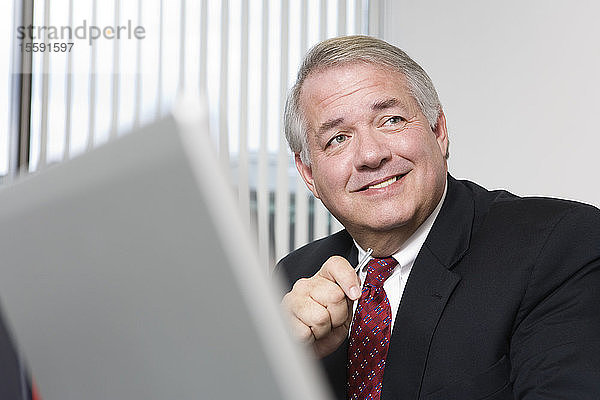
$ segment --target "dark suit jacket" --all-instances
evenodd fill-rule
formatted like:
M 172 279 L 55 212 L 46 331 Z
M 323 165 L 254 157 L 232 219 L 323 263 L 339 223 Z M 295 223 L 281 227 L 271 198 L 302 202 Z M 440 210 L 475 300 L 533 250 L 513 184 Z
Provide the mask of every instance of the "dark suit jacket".
M 600 399 L 600 211 L 594 207 L 562 200 L 539 198 L 521 198 L 504 191 L 488 191 L 471 182 L 456 180 L 449 176 L 447 196 L 440 212 L 414 264 L 399 307 L 392 334 L 383 380 L 382 399 L 470 400 L 527 399 Z M 349 235 L 345 230 L 292 252 L 275 267 L 291 285 L 299 278 L 312 276 L 331 255 L 343 255 L 355 266 L 358 254 Z M 347 340 L 338 350 L 322 361 L 337 398 L 345 398 Z
M 31 399 L 31 388 L 29 376 L 25 373 L 25 369 L 18 357 L 17 352 L 15 348 L 9 331 L 5 325 L 2 313 L 0 311 L 0 399 L 5 400 L 18 400 Z

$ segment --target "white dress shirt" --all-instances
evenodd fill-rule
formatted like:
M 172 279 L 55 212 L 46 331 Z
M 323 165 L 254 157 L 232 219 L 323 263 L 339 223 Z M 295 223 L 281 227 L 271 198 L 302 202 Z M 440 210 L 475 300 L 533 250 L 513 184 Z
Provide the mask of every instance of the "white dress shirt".
M 410 273 L 415 260 L 422 246 L 426 239 L 446 197 L 447 185 L 447 181 L 442 197 L 434 210 L 430 215 L 405 242 L 398 251 L 392 256 L 398 263 L 389 278 L 385 281 L 383 286 L 388 298 L 390 304 L 392 315 L 391 327 L 392 332 L 398 308 Z M 358 273 L 362 288 L 367 274 L 365 265 Z M 358 260 L 362 259 L 366 252 L 354 240 L 354 243 L 358 250 Z M 359 301 L 354 301 L 354 312 L 355 310 Z

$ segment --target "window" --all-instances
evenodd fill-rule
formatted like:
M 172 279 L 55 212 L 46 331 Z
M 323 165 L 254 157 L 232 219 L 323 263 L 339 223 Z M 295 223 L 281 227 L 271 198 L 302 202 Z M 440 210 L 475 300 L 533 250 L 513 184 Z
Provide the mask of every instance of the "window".
M 376 1 L 358 0 L 172 0 L 76 0 L 35 1 L 33 28 L 44 27 L 41 37 L 35 37 L 32 41 L 46 44 L 72 44 L 68 52 L 33 52 L 30 145 L 28 171 L 34 172 L 54 163 L 70 158 L 164 115 L 182 90 L 205 94 L 209 104 L 211 133 L 223 164 L 230 172 L 231 184 L 238 196 L 242 214 L 256 235 L 260 256 L 265 265 L 270 265 L 292 249 L 341 228 L 318 201 L 314 201 L 295 172 L 293 161 L 282 134 L 281 116 L 287 90 L 293 82 L 302 56 L 309 47 L 321 40 L 338 34 L 369 33 L 369 13 L 379 13 Z

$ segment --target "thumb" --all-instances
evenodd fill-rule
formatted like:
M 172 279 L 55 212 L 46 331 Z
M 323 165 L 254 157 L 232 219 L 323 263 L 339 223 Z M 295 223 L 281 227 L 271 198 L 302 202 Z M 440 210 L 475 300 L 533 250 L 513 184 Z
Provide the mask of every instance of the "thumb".
M 318 273 L 318 275 L 335 283 L 342 289 L 347 297 L 351 300 L 356 300 L 361 296 L 360 282 L 355 270 L 345 258 L 338 256 L 332 256 L 324 263 Z

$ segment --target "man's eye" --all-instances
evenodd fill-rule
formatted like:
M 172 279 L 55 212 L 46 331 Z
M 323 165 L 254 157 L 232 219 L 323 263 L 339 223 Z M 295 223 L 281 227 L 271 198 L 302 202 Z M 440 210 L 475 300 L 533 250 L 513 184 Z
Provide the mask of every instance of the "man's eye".
M 384 125 L 394 125 L 404 121 L 405 119 L 400 116 L 392 116 L 385 121 Z
M 339 134 L 332 138 L 328 143 L 328 145 L 332 145 L 335 146 L 340 144 L 347 140 L 347 136 L 344 134 Z

